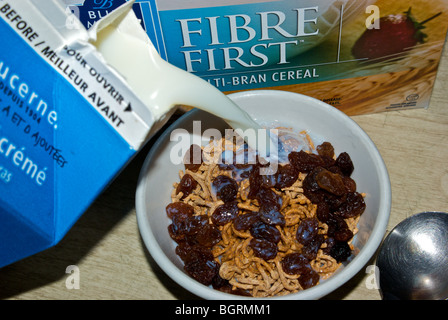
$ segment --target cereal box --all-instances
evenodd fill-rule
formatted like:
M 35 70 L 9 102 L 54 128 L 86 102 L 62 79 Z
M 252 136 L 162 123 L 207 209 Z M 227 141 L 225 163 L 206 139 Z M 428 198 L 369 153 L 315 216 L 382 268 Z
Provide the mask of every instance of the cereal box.
M 443 0 L 426 1 L 420 0 L 337 0 L 190 0 L 135 0 L 134 10 L 162 57 L 171 63 L 208 81 L 226 93 L 245 90 L 266 89 L 284 90 L 306 94 L 331 104 L 349 115 L 428 107 L 430 97 L 448 27 L 448 2 Z M 89 28 L 97 20 L 112 11 L 126 0 L 65 0 L 74 14 Z

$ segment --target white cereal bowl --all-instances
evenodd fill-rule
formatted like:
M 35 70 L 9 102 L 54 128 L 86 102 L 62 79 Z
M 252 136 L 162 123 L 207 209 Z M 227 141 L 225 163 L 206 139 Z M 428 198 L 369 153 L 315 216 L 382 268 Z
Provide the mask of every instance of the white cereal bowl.
M 353 241 L 355 247 L 354 254 L 333 276 L 313 287 L 300 292 L 269 299 L 299 299 L 304 300 L 319 299 L 340 287 L 359 272 L 373 256 L 380 244 L 385 233 L 389 218 L 391 203 L 391 192 L 389 176 L 382 158 L 375 145 L 365 132 L 349 117 L 335 108 L 311 97 L 282 91 L 267 90 L 232 93 L 231 98 L 257 121 L 261 123 L 273 123 L 298 130 L 307 130 L 311 135 L 322 141 L 330 141 L 335 149 L 335 153 L 348 152 L 355 166 L 352 176 L 357 184 L 357 190 L 366 194 L 366 209 L 359 222 L 359 231 Z M 222 120 L 200 110 L 193 110 L 183 116 L 161 135 L 150 151 L 141 170 L 136 195 L 136 209 L 139 229 L 143 240 L 150 254 L 166 274 L 181 286 L 203 299 L 256 299 L 227 294 L 201 284 L 186 274 L 183 269 L 183 263 L 175 253 L 176 244 L 169 236 L 167 228 L 170 223 L 164 208 L 171 200 L 172 183 L 178 181 L 178 171 L 184 169 L 182 164 L 174 165 L 170 159 L 171 153 L 179 142 L 169 140 L 174 129 L 184 129 L 183 134 L 191 135 L 193 128 L 193 121 L 201 121 L 202 131 L 211 128 L 222 130 L 228 127 Z

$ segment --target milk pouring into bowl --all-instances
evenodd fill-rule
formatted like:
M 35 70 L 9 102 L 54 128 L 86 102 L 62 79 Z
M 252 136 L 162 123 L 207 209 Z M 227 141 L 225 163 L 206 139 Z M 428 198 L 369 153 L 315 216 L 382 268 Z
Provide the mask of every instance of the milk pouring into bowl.
M 253 120 L 249 114 L 238 107 L 235 103 L 213 86 L 202 79 L 172 65 L 161 58 L 141 26 L 129 3 L 123 6 L 97 23 L 93 29 L 93 43 L 109 65 L 115 69 L 122 75 L 138 96 L 152 112 L 156 121 L 165 122 L 178 105 L 184 105 L 193 106 L 213 114 L 223 119 L 234 129 L 245 131 L 249 129 L 257 131 L 258 143 L 250 139 L 246 141 L 251 148 L 258 150 L 260 155 L 267 155 L 271 141 L 268 130 L 263 129 L 260 125 Z

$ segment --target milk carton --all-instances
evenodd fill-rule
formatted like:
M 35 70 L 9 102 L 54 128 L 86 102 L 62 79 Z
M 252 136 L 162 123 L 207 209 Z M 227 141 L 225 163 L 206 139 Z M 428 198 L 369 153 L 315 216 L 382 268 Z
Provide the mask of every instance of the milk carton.
M 0 32 L 3 45 L 0 54 L 0 267 L 1 267 L 57 244 L 79 217 L 99 194 L 131 159 L 159 126 L 151 113 L 135 95 L 118 74 L 105 63 L 94 47 L 88 42 L 89 35 L 85 28 L 67 15 L 65 6 L 55 0 L 22 0 L 18 1 L 0 0 Z
M 208 81 L 225 93 L 244 90 L 271 89 L 285 90 L 309 95 L 326 102 L 350 115 L 393 110 L 404 110 L 428 106 L 448 26 L 448 2 L 441 0 L 428 1 L 418 0 L 258 0 L 136 0 L 133 7 L 143 26 L 162 57 L 171 63 Z M 391 47 L 384 37 L 393 32 L 381 18 L 388 17 L 397 22 L 405 16 L 413 17 L 415 22 L 423 22 L 441 12 L 441 15 L 417 27 L 427 35 L 414 45 L 391 52 L 380 58 L 372 58 L 366 52 L 354 52 L 354 46 L 366 31 L 377 30 L 379 47 Z M 68 6 L 88 29 L 96 21 L 127 0 L 66 0 Z M 366 43 L 364 51 L 371 50 L 378 44 Z M 406 38 L 392 41 L 405 44 Z

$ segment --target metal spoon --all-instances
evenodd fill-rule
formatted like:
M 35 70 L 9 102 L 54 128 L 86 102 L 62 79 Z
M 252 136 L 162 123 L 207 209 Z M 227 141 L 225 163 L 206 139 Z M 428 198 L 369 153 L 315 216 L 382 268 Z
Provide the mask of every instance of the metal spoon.
M 448 213 L 438 212 L 422 212 L 406 219 L 397 225 L 386 238 L 381 246 L 377 261 L 377 266 L 379 270 L 379 278 L 380 290 L 384 300 L 439 300 L 448 298 Z

